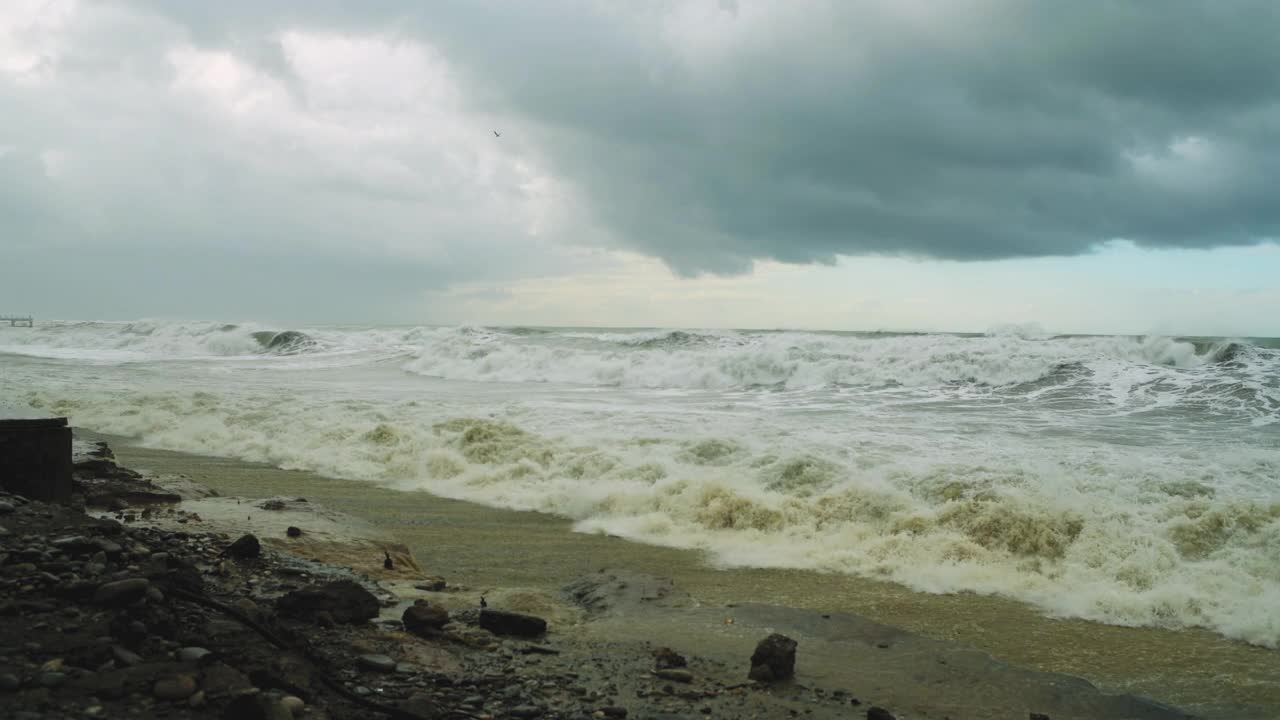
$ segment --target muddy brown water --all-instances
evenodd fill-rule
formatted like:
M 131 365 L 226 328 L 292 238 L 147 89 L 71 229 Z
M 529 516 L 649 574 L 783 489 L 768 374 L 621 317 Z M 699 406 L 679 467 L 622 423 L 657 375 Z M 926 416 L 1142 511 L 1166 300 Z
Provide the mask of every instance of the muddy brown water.
M 892 583 L 807 571 L 711 568 L 700 552 L 643 545 L 608 536 L 574 533 L 570 521 L 538 513 L 502 510 L 416 492 L 392 490 L 364 482 L 336 479 L 228 459 L 197 456 L 139 447 L 122 438 L 108 438 L 123 465 L 159 473 L 179 473 L 229 496 L 300 496 L 369 521 L 406 542 L 427 571 L 481 592 L 488 588 L 520 588 L 553 593 L 576 577 L 608 567 L 669 577 L 706 607 L 751 602 L 830 612 L 849 612 L 915 633 L 976 648 L 1017 666 L 1084 677 L 1108 692 L 1134 692 L 1213 718 L 1280 718 L 1280 652 L 1229 640 L 1210 632 L 1118 627 L 1080 620 L 1048 619 L 1022 603 L 968 593 L 930 596 Z

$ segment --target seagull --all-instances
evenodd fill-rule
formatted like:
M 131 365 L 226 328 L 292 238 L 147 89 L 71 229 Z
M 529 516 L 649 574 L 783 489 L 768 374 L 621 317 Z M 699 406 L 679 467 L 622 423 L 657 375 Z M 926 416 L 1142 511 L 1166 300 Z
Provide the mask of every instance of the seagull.
M 494 133 L 495 137 L 501 137 L 501 135 L 498 131 L 494 130 L 493 131 L 493 135 Z
M 393 569 L 393 562 L 388 552 L 384 551 L 384 555 L 385 557 L 383 565 L 385 569 L 389 570 Z

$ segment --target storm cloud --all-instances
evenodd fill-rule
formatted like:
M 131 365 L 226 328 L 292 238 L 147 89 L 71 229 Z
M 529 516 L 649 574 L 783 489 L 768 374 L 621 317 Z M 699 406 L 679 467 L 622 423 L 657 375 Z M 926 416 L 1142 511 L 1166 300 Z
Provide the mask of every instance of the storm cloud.
M 747 273 L 757 260 L 828 264 L 840 256 L 879 255 L 961 260 L 1077 255 L 1119 239 L 1149 247 L 1205 248 L 1256 243 L 1280 237 L 1280 72 L 1280 10 L 1274 2 L 1014 2 L 1010 0 L 691 0 L 648 3 L 555 0 L 516 2 L 374 0 L 368 3 L 133 0 L 117 4 L 33 3 L 64 8 L 56 18 L 29 12 L 0 34 L 0 207 L 7 244 L 30 249 L 165 246 L 169 256 L 183 243 L 276 259 L 301 250 L 344 263 L 421 268 L 424 285 L 554 274 L 582 248 L 623 248 L 659 258 L 680 275 Z
M 801 263 L 869 253 L 967 260 L 1082 253 L 1118 237 L 1148 246 L 1204 247 L 1250 243 L 1280 235 L 1280 204 L 1274 201 L 1280 163 L 1280 9 L 1275 3 L 1129 2 L 743 2 L 648 3 L 643 11 L 580 3 L 542 3 L 477 10 L 468 2 L 424 20 L 424 31 L 494 94 L 492 102 L 527 119 L 553 166 L 587 192 L 593 212 L 628 246 L 660 256 L 680 272 L 743 270 L 757 257 Z

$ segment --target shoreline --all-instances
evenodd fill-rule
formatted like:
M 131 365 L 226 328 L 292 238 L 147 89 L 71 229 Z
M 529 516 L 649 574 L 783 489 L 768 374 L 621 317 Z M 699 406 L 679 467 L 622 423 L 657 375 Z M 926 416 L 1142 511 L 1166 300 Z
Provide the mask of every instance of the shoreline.
M 414 538 L 406 538 L 406 543 L 417 548 L 433 544 L 434 548 L 447 547 L 445 554 L 449 559 L 447 573 L 481 585 L 477 589 L 493 592 L 494 587 L 483 587 L 485 580 L 482 572 L 470 578 L 462 568 L 497 564 L 493 556 L 503 554 L 503 539 L 511 531 L 506 525 L 514 518 L 522 518 L 519 523 L 521 531 L 533 527 L 536 542 L 521 547 L 559 554 L 563 558 L 600 552 L 600 562 L 586 564 L 617 567 L 635 559 L 634 544 L 618 539 L 569 533 L 567 521 L 537 514 L 498 510 L 414 492 L 414 498 L 406 498 L 406 493 L 370 485 L 330 479 L 308 473 L 288 471 L 236 461 L 140 448 L 118 438 L 114 440 L 123 457 L 140 466 L 157 465 L 163 468 L 195 468 L 197 481 L 210 480 L 224 488 L 253 485 L 269 477 L 271 487 L 262 489 L 270 495 L 269 489 L 293 491 L 305 484 L 314 495 L 322 489 L 331 494 L 330 500 L 341 495 L 341 487 L 360 490 L 361 498 L 347 498 L 343 511 L 361 516 L 397 531 L 409 528 Z M 714 589 L 716 577 L 729 573 L 748 576 L 775 573 L 771 571 L 734 571 L 710 570 L 704 566 L 699 568 L 699 573 L 712 579 L 694 590 L 713 607 L 730 588 Z M 521 574 L 519 566 L 502 567 L 514 581 L 516 594 L 546 594 L 559 585 L 544 578 L 534 579 Z M 1266 707 L 1212 707 L 1202 703 L 1196 709 L 1210 717 L 1269 717 L 1272 713 Z M 653 556 L 651 566 L 687 566 L 692 552 L 644 546 L 643 554 Z M 806 610 L 800 602 L 800 608 L 782 608 L 799 626 L 810 621 L 812 616 L 832 615 Z M 386 512 L 387 495 L 398 496 L 400 517 Z M 430 518 L 407 518 L 404 514 L 430 507 L 434 509 Z M 429 552 L 422 552 L 423 562 L 430 573 L 435 571 Z M 609 548 L 620 544 L 629 547 L 633 552 L 610 552 Z M 661 634 L 653 628 L 640 623 L 643 634 Z M 613 623 L 611 634 L 626 634 L 618 623 Z M 1094 624 L 1081 621 L 1059 621 L 1069 624 L 1098 627 Z M 726 647 L 721 652 L 727 657 L 742 650 Z M 1099 646 L 1088 651 L 1106 656 L 1106 648 Z M 600 628 L 611 626 L 596 620 L 586 626 Z M 962 649 L 964 644 L 948 643 L 944 640 L 939 642 Z M 738 594 L 729 601 L 743 600 L 745 596 Z M 839 657 L 839 649 L 832 649 L 832 658 Z M 1111 633 L 1132 630 L 1112 628 Z M 961 713 L 960 717 L 980 717 Z M 1103 715 L 1085 715 L 1084 717 L 1103 717 Z M 870 622 L 863 618 L 856 618 L 860 622 Z M 883 664 L 884 658 L 879 658 L 876 663 Z M 640 567 L 641 572 L 653 567 Z M 627 572 L 635 572 L 630 568 L 623 568 Z M 569 572 L 574 577 L 582 573 Z M 682 555 L 684 560 L 673 561 Z M 796 577 L 804 573 L 791 573 Z M 802 656 L 806 645 L 802 643 Z M 709 585 L 712 592 L 706 594 Z

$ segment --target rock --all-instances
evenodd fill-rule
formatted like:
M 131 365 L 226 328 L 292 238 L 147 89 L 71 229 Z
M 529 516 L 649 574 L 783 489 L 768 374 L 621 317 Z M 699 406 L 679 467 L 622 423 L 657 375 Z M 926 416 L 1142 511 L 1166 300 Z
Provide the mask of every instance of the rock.
M 246 534 L 235 541 L 224 550 L 223 554 L 233 558 L 244 559 L 250 559 L 259 557 L 261 553 L 261 546 L 259 540 L 252 534 Z
M 211 697 L 239 695 L 250 691 L 254 688 L 248 677 L 236 669 L 223 663 L 215 663 L 202 669 L 201 690 Z
M 119 665 L 127 667 L 133 666 L 142 662 L 142 657 L 135 653 L 119 645 L 113 645 L 111 649 L 112 657 Z
M 284 511 L 287 507 L 286 503 L 282 500 L 273 498 L 264 501 L 258 504 L 259 508 L 270 511 Z
M 424 582 L 414 585 L 414 589 L 430 592 L 440 592 L 445 590 L 447 585 L 445 579 L 439 576 L 427 578 Z
M 790 679 L 794 674 L 795 656 L 797 643 L 788 637 L 775 633 L 760 641 L 752 655 L 749 678 L 761 682 L 772 682 Z
M 607 706 L 600 708 L 600 712 L 606 717 L 613 718 L 626 718 L 628 714 L 628 710 L 626 708 L 618 706 Z
M 276 604 L 277 610 L 283 617 L 316 621 L 318 614 L 325 613 L 335 622 L 357 624 L 378 616 L 380 608 L 379 600 L 361 585 L 351 580 L 339 580 L 321 585 L 314 585 L 291 592 L 279 598 Z
M 281 697 L 280 704 L 290 711 L 291 714 L 295 714 L 301 710 L 306 704 L 300 697 L 290 695 L 282 698 Z
M 1049 715 L 1041 713 L 1031 712 L 1029 715 L 1029 720 L 1051 720 Z
M 14 673 L 4 673 L 0 675 L 0 692 L 11 692 L 16 690 L 22 685 L 19 679 Z
M 507 714 L 512 717 L 519 718 L 536 718 L 543 716 L 543 710 L 537 706 L 529 705 L 520 705 L 509 710 Z
M 100 551 L 98 544 L 95 540 L 82 536 L 67 536 L 53 539 L 49 544 L 58 549 L 71 555 L 83 555 L 93 553 Z
M 536 636 L 544 634 L 548 626 L 544 619 L 529 615 L 501 610 L 484 609 L 479 612 L 479 626 L 497 635 Z
M 178 652 L 178 659 L 183 662 L 197 662 L 206 657 L 212 654 L 211 651 L 201 647 L 192 647 L 181 648 Z
M 405 712 L 424 718 L 438 717 L 438 707 L 434 698 L 430 695 L 424 692 L 417 692 L 399 704 L 399 709 Z
M 450 620 L 448 611 L 440 605 L 416 604 L 406 608 L 402 616 L 402 621 L 406 630 L 416 635 L 423 636 L 433 635 Z
M 130 578 L 100 585 L 94 592 L 93 600 L 96 604 L 117 607 L 131 604 L 143 598 L 151 586 L 150 582 L 144 578 Z
M 387 673 L 394 672 L 396 668 L 396 661 L 392 658 L 385 655 L 371 654 L 369 655 L 362 655 L 357 658 L 357 662 L 362 668 L 378 672 L 383 672 Z
M 14 505 L 6 501 L 0 501 L 0 515 L 8 514 L 13 513 L 15 509 Z
M 293 538 L 299 537 L 304 533 L 301 529 L 295 526 L 289 526 L 286 530 L 287 536 Z
M 656 670 L 655 674 L 660 678 L 677 682 L 686 683 L 691 683 L 693 680 L 693 675 L 689 670 L 680 668 L 665 668 Z
M 895 716 L 885 709 L 877 706 L 872 706 L 867 711 L 866 716 L 867 720 L 895 720 Z
M 687 666 L 687 660 L 670 648 L 666 647 L 660 647 L 653 651 L 656 669 L 679 668 Z
M 60 686 L 65 682 L 67 678 L 66 674 L 59 672 L 43 672 L 38 679 L 38 683 L 43 687 L 52 688 Z
M 252 695 L 240 695 L 225 707 L 222 716 L 223 720 L 292 720 L 293 716 L 292 712 L 281 700 L 266 694 L 261 693 Z
M 153 694 L 158 698 L 166 700 L 185 700 L 197 691 L 197 683 L 191 675 L 182 674 L 158 679 L 153 687 Z

